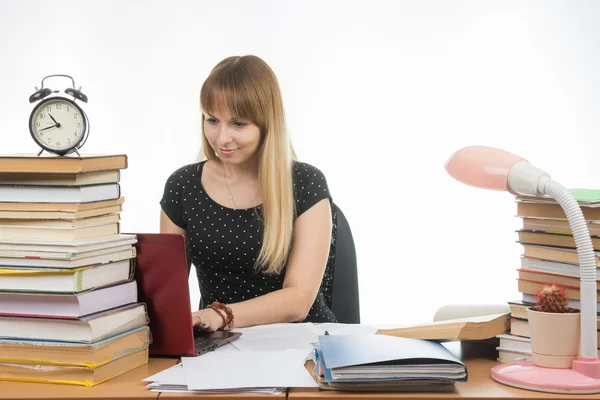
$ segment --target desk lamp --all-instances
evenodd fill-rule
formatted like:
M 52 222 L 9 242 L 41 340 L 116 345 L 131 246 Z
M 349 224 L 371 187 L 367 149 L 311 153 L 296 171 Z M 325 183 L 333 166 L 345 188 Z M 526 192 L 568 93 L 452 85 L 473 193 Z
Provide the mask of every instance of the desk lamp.
M 597 321 L 596 306 L 597 276 L 595 258 L 589 231 L 578 203 L 568 190 L 550 178 L 548 173 L 532 165 L 526 160 L 518 156 L 500 149 L 483 146 L 472 146 L 463 148 L 454 153 L 445 164 L 445 169 L 452 177 L 461 182 L 479 188 L 507 191 L 514 195 L 539 196 L 546 195 L 556 200 L 565 213 L 574 236 L 580 264 L 581 326 L 581 346 L 579 358 L 573 361 L 570 369 L 549 368 L 537 366 L 531 361 L 514 361 L 496 365 L 492 369 L 491 374 L 493 379 L 501 383 L 519 388 L 544 392 L 565 393 L 600 393 L 600 364 L 597 351 Z

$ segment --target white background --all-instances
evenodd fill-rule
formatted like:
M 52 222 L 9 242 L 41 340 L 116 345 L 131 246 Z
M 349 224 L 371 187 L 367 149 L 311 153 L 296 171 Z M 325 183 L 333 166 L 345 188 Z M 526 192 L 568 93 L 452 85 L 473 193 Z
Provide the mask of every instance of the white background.
M 514 216 L 516 207 L 510 194 L 473 189 L 451 179 L 444 170 L 444 163 L 457 148 L 476 144 L 500 147 L 526 157 L 567 187 L 600 187 L 597 166 L 600 94 L 600 24 L 600 3 L 591 1 L 180 1 L 0 1 L 0 148 L 2 153 L 37 152 L 26 127 L 32 106 L 27 99 L 44 76 L 54 73 L 71 74 L 90 100 L 86 107 L 92 129 L 83 153 L 127 153 L 130 167 L 122 173 L 122 190 L 126 199 L 122 222 L 123 232 L 157 232 L 163 183 L 173 170 L 196 159 L 200 144 L 199 88 L 214 65 L 229 55 L 257 54 L 273 67 L 281 83 L 292 140 L 301 159 L 320 168 L 328 179 L 331 192 L 351 223 L 358 255 L 362 320 L 366 323 L 410 323 L 430 320 L 439 306 L 457 303 L 504 303 L 518 298 L 516 275 L 521 247 L 515 243 L 519 222 Z M 64 90 L 68 80 L 47 80 L 49 87 Z M 192 304 L 198 304 L 198 288 L 192 273 Z

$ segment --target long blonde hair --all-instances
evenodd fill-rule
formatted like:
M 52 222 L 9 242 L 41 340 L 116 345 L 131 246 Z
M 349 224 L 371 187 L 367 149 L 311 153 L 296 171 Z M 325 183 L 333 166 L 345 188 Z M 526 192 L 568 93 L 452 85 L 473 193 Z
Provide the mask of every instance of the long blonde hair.
M 281 92 L 277 78 L 272 70 L 261 58 L 252 55 L 228 57 L 215 66 L 202 86 L 200 94 L 200 105 L 202 112 L 202 158 L 209 160 L 219 159 L 208 142 L 204 129 L 205 116 L 203 112 L 209 113 L 227 110 L 235 117 L 249 120 L 260 128 L 261 141 L 258 151 L 258 177 L 262 199 L 264 232 L 261 248 L 254 267 L 270 274 L 279 274 L 287 261 L 291 246 L 295 208 L 292 177 L 292 165 L 295 155 L 287 133 Z

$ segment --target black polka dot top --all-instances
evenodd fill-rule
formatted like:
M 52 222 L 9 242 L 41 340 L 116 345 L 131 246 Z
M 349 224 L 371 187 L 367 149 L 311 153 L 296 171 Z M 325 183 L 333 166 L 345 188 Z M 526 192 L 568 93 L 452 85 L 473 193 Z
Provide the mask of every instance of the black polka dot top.
M 264 227 L 261 221 L 262 206 L 245 209 L 234 209 L 222 206 L 207 195 L 201 183 L 202 172 L 205 161 L 178 168 L 168 179 L 160 203 L 163 210 L 173 223 L 185 230 L 187 254 L 188 260 L 195 265 L 201 296 L 200 309 L 213 302 L 234 303 L 257 297 L 282 288 L 285 272 L 285 266 L 280 275 L 272 275 L 254 271 L 254 264 L 260 250 Z M 321 171 L 306 163 L 295 162 L 293 166 L 293 181 L 296 206 L 296 218 L 324 198 L 328 198 L 331 203 L 333 225 L 329 256 L 323 280 L 318 294 L 305 322 L 336 322 L 335 317 L 331 311 L 331 295 L 333 275 L 333 265 L 335 260 L 336 218 L 335 211 L 325 178 Z

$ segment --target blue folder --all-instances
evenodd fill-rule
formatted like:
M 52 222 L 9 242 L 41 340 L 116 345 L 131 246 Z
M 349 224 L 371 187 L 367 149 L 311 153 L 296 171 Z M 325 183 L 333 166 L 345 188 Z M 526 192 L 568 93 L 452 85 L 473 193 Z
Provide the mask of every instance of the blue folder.
M 320 349 L 317 350 L 317 358 L 322 367 L 325 379 L 329 382 L 335 381 L 332 376 L 332 370 L 346 367 L 359 366 L 405 366 L 418 369 L 420 365 L 442 365 L 461 366 L 464 370 L 464 377 L 458 378 L 450 378 L 433 375 L 416 378 L 387 378 L 375 379 L 369 378 L 369 380 L 401 380 L 405 379 L 442 380 L 450 380 L 456 382 L 467 381 L 467 369 L 465 365 L 441 344 L 425 340 L 405 338 L 377 334 L 373 335 L 325 335 L 319 337 Z

